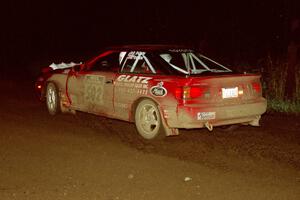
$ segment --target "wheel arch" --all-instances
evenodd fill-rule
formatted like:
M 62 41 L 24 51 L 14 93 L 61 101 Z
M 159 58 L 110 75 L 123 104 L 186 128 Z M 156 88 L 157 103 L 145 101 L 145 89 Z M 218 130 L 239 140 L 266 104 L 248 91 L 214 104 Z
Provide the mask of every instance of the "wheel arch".
M 160 108 L 159 103 L 153 98 L 147 96 L 143 96 L 138 98 L 132 103 L 131 107 L 129 119 L 130 122 L 135 122 L 135 115 L 136 109 L 139 103 L 142 101 L 147 99 L 153 101 L 156 105 L 157 106 L 161 116 L 161 118 L 163 118 L 163 114 L 161 109 Z
M 58 81 L 52 80 L 48 80 L 45 82 L 44 91 L 44 96 L 46 94 L 47 86 L 49 83 L 53 83 L 58 91 L 59 91 L 60 94 L 61 90 L 61 87 L 60 89 Z
M 130 116 L 129 118 L 130 122 L 135 122 L 135 114 L 138 104 L 143 100 L 147 99 L 153 101 L 157 107 L 160 114 L 161 122 L 164 128 L 164 131 L 166 136 L 175 135 L 179 135 L 179 131 L 178 128 L 173 128 L 169 126 L 168 119 L 165 115 L 163 106 L 160 105 L 156 99 L 146 96 L 142 96 L 144 97 L 139 97 L 139 98 L 135 100 L 131 107 Z

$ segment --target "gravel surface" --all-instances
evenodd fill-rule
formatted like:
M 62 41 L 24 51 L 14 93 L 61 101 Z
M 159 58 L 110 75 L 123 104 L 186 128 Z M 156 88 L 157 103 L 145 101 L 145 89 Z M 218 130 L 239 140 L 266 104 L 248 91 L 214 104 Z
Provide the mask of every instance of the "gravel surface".
M 243 126 L 232 132 L 226 132 L 220 128 L 216 128 L 212 133 L 204 129 L 186 130 L 181 130 L 181 136 L 169 137 L 159 142 L 145 143 L 138 138 L 133 124 L 82 113 L 51 116 L 46 112 L 46 107 L 35 99 L 33 85 L 29 83 L 20 83 L 5 81 L 0 81 L 1 85 L 0 112 L 0 199 L 26 199 L 30 200 L 39 199 L 103 199 L 107 200 L 138 199 L 289 199 L 300 199 L 300 117 L 287 115 L 271 114 L 263 115 L 261 127 L 255 127 Z

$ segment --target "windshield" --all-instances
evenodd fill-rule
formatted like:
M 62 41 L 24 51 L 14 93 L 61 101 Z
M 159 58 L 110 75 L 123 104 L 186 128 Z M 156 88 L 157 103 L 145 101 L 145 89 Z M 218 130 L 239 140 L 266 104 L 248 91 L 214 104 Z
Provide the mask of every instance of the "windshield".
M 192 74 L 200 74 L 206 72 L 219 73 L 223 73 L 232 72 L 231 70 L 224 66 L 198 53 L 190 51 L 168 51 L 166 52 L 161 52 L 159 53 L 159 57 L 172 68 L 181 73 L 189 75 Z

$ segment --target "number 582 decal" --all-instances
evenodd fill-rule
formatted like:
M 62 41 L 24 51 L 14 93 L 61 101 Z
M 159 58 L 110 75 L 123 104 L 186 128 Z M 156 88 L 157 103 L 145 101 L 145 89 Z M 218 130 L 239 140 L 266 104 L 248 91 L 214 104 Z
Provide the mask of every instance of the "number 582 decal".
M 84 98 L 85 102 L 90 103 L 96 104 L 100 105 L 103 104 L 103 91 L 104 77 L 94 76 L 87 76 L 85 80 L 84 87 Z

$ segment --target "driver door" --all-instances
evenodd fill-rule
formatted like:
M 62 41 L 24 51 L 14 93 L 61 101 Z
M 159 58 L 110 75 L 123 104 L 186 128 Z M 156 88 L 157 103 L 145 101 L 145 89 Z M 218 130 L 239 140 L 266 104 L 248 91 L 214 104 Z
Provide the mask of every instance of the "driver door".
M 113 52 L 109 54 L 102 57 L 101 54 L 99 57 L 87 64 L 87 69 L 83 78 L 83 86 L 82 84 L 83 90 L 83 107 L 86 112 L 93 113 L 98 115 L 102 115 L 111 116 L 114 114 L 114 104 L 113 100 L 114 88 L 114 80 L 119 66 L 118 59 L 119 53 Z

